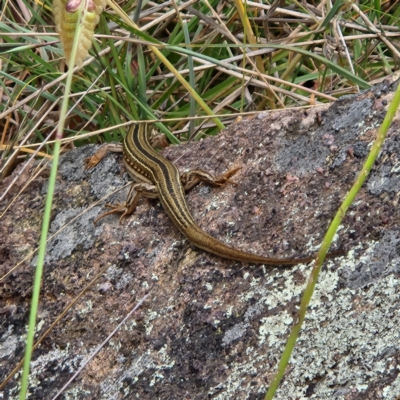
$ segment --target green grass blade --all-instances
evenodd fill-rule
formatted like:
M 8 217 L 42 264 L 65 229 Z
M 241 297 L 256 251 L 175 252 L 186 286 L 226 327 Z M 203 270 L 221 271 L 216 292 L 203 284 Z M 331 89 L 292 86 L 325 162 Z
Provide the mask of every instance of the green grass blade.
M 175 76 L 186 89 L 195 99 L 200 106 L 212 119 L 219 128 L 223 130 L 224 126 L 220 120 L 214 116 L 214 114 L 198 93 L 190 86 L 182 76 L 171 63 L 157 47 L 153 45 L 149 45 L 150 50 L 155 54 L 158 58 Z M 142 32 L 136 26 L 117 5 L 108 0 L 107 3 L 113 10 L 115 10 L 124 21 L 139 37 L 142 36 Z M 151 42 L 158 42 L 151 38 Z
M 322 28 L 324 28 L 328 26 L 328 24 L 330 24 L 332 19 L 336 14 L 341 6 L 344 4 L 344 0 L 336 0 L 333 5 L 331 9 L 328 13 L 323 21 L 320 26 Z
M 271 43 L 267 45 L 257 45 L 258 48 L 268 48 L 279 49 L 301 54 L 312 58 L 320 62 L 325 65 L 333 71 L 347 79 L 353 83 L 359 85 L 361 88 L 366 89 L 372 86 L 361 78 L 355 75 L 346 69 L 329 60 L 310 51 L 308 51 L 298 47 L 285 45 L 273 44 Z M 227 63 L 207 56 L 203 54 L 199 54 L 191 50 L 174 46 L 167 46 L 170 50 L 175 52 L 187 54 L 211 62 L 229 69 L 240 71 L 240 68 L 232 64 Z M 252 45 L 247 45 L 248 48 Z
M 191 87 L 195 88 L 196 84 L 194 70 L 194 65 L 192 56 L 188 55 L 189 77 L 189 82 Z M 185 38 L 185 42 L 188 47 L 190 46 L 190 37 L 188 27 L 186 21 L 180 20 Z M 196 108 L 195 99 L 190 95 L 190 109 L 189 116 L 194 117 L 196 112 Z M 189 123 L 189 137 L 193 136 L 196 121 L 192 118 Z
M 32 298 L 25 354 L 23 372 L 21 382 L 20 400 L 25 400 L 28 388 L 28 382 L 35 330 L 41 283 L 46 251 L 46 245 L 50 221 L 53 198 L 57 174 L 59 155 L 61 144 L 61 139 L 68 107 L 68 96 L 70 91 L 73 75 L 73 67 L 75 63 L 75 58 L 82 29 L 82 24 L 77 23 L 74 40 L 66 83 L 65 94 L 61 107 L 59 123 L 57 129 L 56 140 L 54 148 L 53 159 L 49 181 L 41 234 L 39 250 L 35 275 Z M 81 5 L 81 16 L 83 20 L 87 11 Z

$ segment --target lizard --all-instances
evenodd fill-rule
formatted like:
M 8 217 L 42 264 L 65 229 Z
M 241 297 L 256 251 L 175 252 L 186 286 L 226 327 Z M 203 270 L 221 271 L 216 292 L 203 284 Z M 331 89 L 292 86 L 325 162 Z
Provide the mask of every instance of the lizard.
M 152 147 L 146 125 L 140 124 L 132 127 L 124 139 L 123 146 L 112 144 L 105 145 L 93 156 L 86 160 L 86 168 L 92 168 L 110 151 L 118 152 L 122 151 L 124 164 L 129 174 L 136 183 L 132 185 L 126 200 L 125 204 L 107 205 L 111 210 L 98 217 L 95 222 L 112 213 L 121 213 L 120 222 L 126 217 L 133 213 L 141 196 L 149 198 L 158 198 L 172 221 L 181 233 L 195 246 L 215 255 L 228 259 L 256 264 L 273 265 L 293 265 L 301 263 L 307 263 L 313 260 L 314 256 L 299 258 L 270 258 L 239 250 L 225 244 L 207 233 L 196 224 L 190 212 L 185 199 L 185 192 L 202 181 L 215 186 L 219 186 L 229 183 L 236 184 L 229 179 L 241 168 L 233 168 L 221 175 L 215 176 L 201 169 L 196 169 L 180 174 L 176 166 L 171 162 L 162 156 Z M 338 252 L 328 253 L 327 257 L 335 256 Z

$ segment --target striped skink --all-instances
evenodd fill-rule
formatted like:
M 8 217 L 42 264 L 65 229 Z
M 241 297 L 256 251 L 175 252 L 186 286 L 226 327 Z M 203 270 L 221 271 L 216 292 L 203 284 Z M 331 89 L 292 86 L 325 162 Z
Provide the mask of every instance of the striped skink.
M 312 261 L 314 257 L 309 257 L 294 259 L 282 259 L 265 257 L 239 250 L 225 244 L 203 231 L 195 222 L 188 208 L 185 198 L 184 191 L 189 189 L 201 181 L 214 185 L 220 186 L 227 182 L 233 183 L 229 179 L 239 168 L 232 169 L 224 174 L 216 177 L 202 170 L 193 170 L 180 175 L 176 166 L 155 151 L 150 142 L 145 125 L 141 124 L 132 127 L 124 140 L 122 149 L 124 162 L 126 169 L 135 182 L 132 186 L 125 203 L 111 206 L 112 210 L 100 216 L 95 222 L 107 215 L 113 213 L 122 213 L 120 221 L 125 217 L 133 213 L 141 196 L 152 198 L 158 198 L 174 224 L 187 239 L 197 247 L 221 257 L 255 264 L 278 265 L 293 265 Z M 88 168 L 93 167 L 104 157 L 108 150 L 121 151 L 120 147 L 104 146 L 93 156 L 86 161 Z M 328 256 L 336 255 L 332 253 Z

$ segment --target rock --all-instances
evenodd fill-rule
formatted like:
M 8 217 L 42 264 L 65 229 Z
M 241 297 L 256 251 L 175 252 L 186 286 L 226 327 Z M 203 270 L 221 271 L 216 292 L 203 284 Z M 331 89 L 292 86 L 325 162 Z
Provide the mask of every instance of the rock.
M 117 215 L 108 216 L 94 227 L 93 220 L 105 210 L 94 202 L 129 181 L 119 155 L 111 154 L 92 170 L 84 170 L 83 160 L 96 150 L 88 145 L 61 156 L 51 224 L 51 237 L 47 250 L 37 329 L 41 335 L 66 306 L 103 267 L 110 267 L 33 353 L 30 398 L 52 398 L 137 302 L 153 287 L 148 299 L 66 389 L 63 398 L 109 399 L 113 398 L 168 399 L 254 399 L 264 397 L 298 310 L 299 302 L 311 269 L 310 264 L 284 268 L 249 265 L 222 259 L 191 246 L 173 225 L 158 202 L 141 200 L 136 212 L 120 226 Z M 395 84 L 340 99 L 330 107 L 320 106 L 305 110 L 278 111 L 233 125 L 217 137 L 164 150 L 164 156 L 174 160 L 182 171 L 198 167 L 219 174 L 233 166 L 243 167 L 234 177 L 237 184 L 218 188 L 195 187 L 186 195 L 189 207 L 199 225 L 213 236 L 238 248 L 273 257 L 298 257 L 316 252 L 330 222 L 360 169 L 385 113 L 385 108 L 376 109 L 375 93 L 379 93 L 379 101 L 390 100 Z M 345 218 L 334 246 L 345 248 L 346 255 L 325 262 L 305 323 L 276 399 L 394 399 L 400 395 L 399 361 L 400 291 L 400 214 L 398 205 L 400 164 L 399 118 L 397 114 L 375 168 Z M 0 226 L 0 251 L 2 275 L 24 260 L 0 285 L 0 310 L 4 310 L 0 334 L 0 372 L 2 381 L 22 357 L 36 255 L 29 255 L 38 245 L 47 181 L 40 174 L 17 199 L 5 215 Z M 11 399 L 18 398 L 19 374 L 7 384 L 0 396 Z M 0 206 L 1 213 L 16 194 L 15 189 Z M 123 201 L 126 194 L 113 195 L 107 202 Z M 30 174 L 22 174 L 19 188 L 28 180 Z M 0 183 L 1 193 L 13 176 Z

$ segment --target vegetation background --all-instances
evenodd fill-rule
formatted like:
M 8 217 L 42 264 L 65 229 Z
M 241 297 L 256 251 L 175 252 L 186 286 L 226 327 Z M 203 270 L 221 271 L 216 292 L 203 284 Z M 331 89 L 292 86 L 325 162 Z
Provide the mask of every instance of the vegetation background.
M 101 15 L 89 56 L 74 76 L 69 103 L 69 109 L 63 142 L 69 147 L 97 141 L 120 141 L 127 129 L 119 124 L 140 119 L 157 120 L 158 129 L 166 133 L 170 142 L 197 140 L 205 135 L 215 134 L 238 117 L 251 115 L 259 111 L 287 107 L 301 107 L 332 101 L 341 96 L 362 90 L 392 74 L 400 60 L 399 29 L 400 8 L 397 1 L 330 2 L 304 1 L 249 2 L 233 1 L 143 2 L 123 1 L 117 6 L 110 2 Z M 0 111 L 2 162 L 24 156 L 46 140 L 40 154 L 51 158 L 52 150 L 51 139 L 58 121 L 59 103 L 64 96 L 65 62 L 53 21 L 52 4 L 20 0 L 16 2 L 4 1 L 0 16 L 1 46 L 1 102 Z M 138 29 L 128 25 L 128 21 L 137 21 Z

